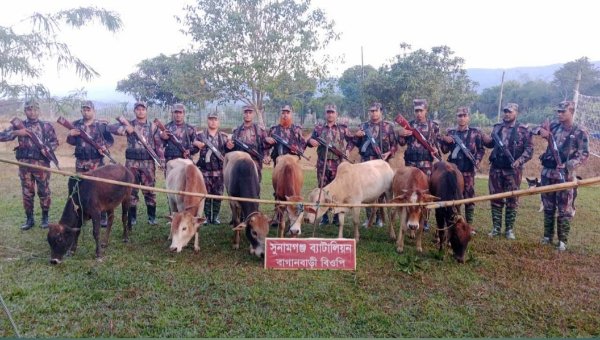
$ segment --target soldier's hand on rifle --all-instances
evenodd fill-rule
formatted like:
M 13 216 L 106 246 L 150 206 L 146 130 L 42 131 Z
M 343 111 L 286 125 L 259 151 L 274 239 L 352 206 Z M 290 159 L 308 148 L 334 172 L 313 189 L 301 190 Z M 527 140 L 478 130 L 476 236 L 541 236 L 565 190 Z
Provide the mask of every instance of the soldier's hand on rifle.
M 74 136 L 72 137 L 78 136 L 80 135 L 80 131 L 77 129 L 72 129 L 70 130 L 69 131 L 69 136 Z
M 521 164 L 519 160 L 518 159 L 516 160 L 512 163 L 512 167 L 513 169 L 517 169 L 519 168 Z
M 107 148 L 104 146 L 100 146 L 100 150 L 97 150 L 101 153 L 99 154 L 105 155 L 107 151 Z
M 484 143 L 488 144 L 492 142 L 492 137 L 488 135 L 482 135 L 482 139 Z
M 275 138 L 274 140 L 272 137 L 266 137 L 265 140 L 268 144 L 272 145 L 276 144 Z
M 355 136 L 361 138 L 359 137 L 363 137 L 365 136 L 365 132 L 362 129 L 362 128 L 356 132 L 355 135 Z
M 317 141 L 311 138 L 308 141 L 308 142 L 312 147 L 316 147 L 320 144 Z
M 454 144 L 454 141 L 452 137 L 448 136 L 444 136 L 443 138 L 442 136 L 442 139 L 445 143 L 450 144 Z
M 387 152 L 382 154 L 382 158 L 383 160 L 387 160 L 390 156 L 391 155 L 391 151 L 389 151 Z
M 551 133 L 547 130 L 543 128 L 540 128 L 539 130 L 539 134 L 542 138 L 547 139 L 549 138 L 550 134 Z
M 195 146 L 199 149 L 205 148 L 204 147 L 205 145 L 206 144 L 199 141 L 194 141 L 192 144 Z M 230 141 L 226 142 L 229 144 Z
M 134 132 L 134 128 L 130 125 L 128 125 L 128 127 L 127 125 L 125 129 L 127 133 L 128 134 L 132 134 Z
M 12 131 L 13 135 L 21 137 L 25 137 L 29 135 L 26 129 L 20 129 L 18 130 L 14 130 Z
M 190 151 L 186 149 L 183 153 L 183 157 L 185 158 L 189 158 L 190 156 Z
M 407 137 L 412 135 L 412 131 L 406 130 L 408 129 L 400 128 L 398 131 L 398 135 L 402 137 Z
M 271 157 L 269 156 L 267 156 L 263 158 L 263 163 L 267 165 L 271 163 Z
M 228 139 L 226 143 L 227 150 L 228 149 L 233 149 L 234 147 L 234 143 L 232 139 Z
M 166 131 L 161 131 L 159 134 L 160 138 L 164 140 L 169 140 L 170 138 L 170 137 L 169 133 L 165 130 Z

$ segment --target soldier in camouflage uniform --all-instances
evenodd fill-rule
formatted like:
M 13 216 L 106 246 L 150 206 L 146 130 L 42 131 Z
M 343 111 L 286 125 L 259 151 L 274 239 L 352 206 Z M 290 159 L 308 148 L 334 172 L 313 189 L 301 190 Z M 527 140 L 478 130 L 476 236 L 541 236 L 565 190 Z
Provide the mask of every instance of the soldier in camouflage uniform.
M 158 156 L 163 168 L 165 163 L 162 145 L 163 143 L 156 125 L 147 121 L 147 106 L 145 102 L 138 101 L 134 106 L 134 111 L 137 118 L 130 121 L 130 126 L 125 126 L 120 124 L 116 124 L 109 126 L 109 131 L 114 134 L 123 136 L 127 135 L 126 163 L 125 166 L 131 171 L 135 179 L 133 183 L 154 187 L 156 180 L 156 166 L 154 161 L 146 150 L 133 134 L 134 128 L 138 135 L 144 138 L 149 146 L 153 149 Z M 151 225 L 156 225 L 156 196 L 155 192 L 151 191 L 142 190 L 147 208 L 148 222 Z M 129 213 L 129 217 L 132 226 L 136 224 L 137 218 L 138 189 L 132 189 Z
M 484 146 L 493 149 L 489 159 L 491 164 L 489 176 L 489 193 L 493 194 L 516 190 L 520 188 L 524 164 L 532 158 L 533 149 L 532 136 L 527 126 L 517 122 L 516 118 L 518 114 L 518 105 L 514 103 L 509 103 L 504 108 L 503 122 L 495 124 L 492 131 L 502 142 L 514 160 L 513 163 L 491 136 L 483 135 Z M 514 228 L 518 203 L 518 196 L 505 199 L 491 200 L 491 208 L 493 228 L 488 236 L 492 237 L 501 235 L 503 209 L 506 204 L 505 217 L 505 237 L 510 240 L 515 239 Z
M 265 141 L 266 142 L 265 146 L 268 150 L 272 148 L 271 157 L 275 165 L 278 156 L 293 153 L 286 147 L 276 142 L 276 140 L 269 136 L 276 134 L 284 140 L 288 142 L 290 146 L 302 152 L 306 149 L 306 142 L 302 134 L 302 127 L 297 125 L 293 124 L 293 111 L 290 105 L 286 105 L 281 108 L 279 124 L 275 125 L 270 128 Z
M 107 122 L 95 119 L 95 108 L 92 101 L 84 101 L 81 105 L 81 110 L 82 118 L 71 123 L 76 128 L 70 130 L 66 142 L 71 145 L 75 146 L 75 150 L 74 154 L 76 158 L 75 168 L 77 173 L 86 173 L 99 167 L 104 165 L 104 154 L 100 152 L 93 146 L 80 137 L 80 128 L 88 133 L 97 144 L 101 147 L 103 152 L 108 150 L 109 147 L 113 145 L 114 140 L 111 133 L 107 129 Z M 107 216 L 106 212 L 102 212 L 101 217 L 101 226 L 105 227 L 107 224 Z
M 541 174 L 541 185 L 551 185 L 575 180 L 575 169 L 584 163 L 589 158 L 589 150 L 588 133 L 573 122 L 574 106 L 573 101 L 563 101 L 557 106 L 558 120 L 550 124 L 550 131 L 540 128 L 535 132 L 547 139 L 554 138 L 562 165 L 558 165 L 553 155 L 552 149 L 549 142 L 546 152 L 539 157 L 543 166 Z M 561 190 L 563 191 L 545 193 L 541 193 L 544 210 L 544 235 L 541 243 L 551 244 L 554 235 L 555 215 L 558 210 L 556 219 L 558 239 L 558 251 L 566 250 L 567 242 L 572 216 L 574 189 Z
M 361 124 L 360 129 L 354 134 L 353 143 L 359 149 L 359 153 L 361 157 L 361 162 L 378 159 L 382 159 L 388 162 L 397 150 L 397 143 L 392 123 L 387 121 L 383 120 L 382 107 L 380 103 L 373 103 L 369 109 L 370 120 Z M 382 219 L 382 209 L 377 209 L 376 223 L 379 227 L 383 226 Z M 367 220 L 362 226 L 366 226 L 370 217 L 372 212 L 372 208 L 366 208 Z M 367 135 L 368 131 L 376 143 L 372 143 L 371 139 Z
M 318 159 L 316 164 L 318 185 L 320 189 L 332 182 L 336 175 L 338 166 L 343 160 L 330 151 L 327 154 L 327 158 L 325 160 L 326 148 L 318 142 L 315 138 L 321 137 L 325 142 L 330 143 L 339 150 L 347 154 L 353 147 L 353 137 L 346 125 L 337 123 L 337 109 L 335 104 L 330 104 L 325 106 L 326 114 L 326 123 L 323 125 L 317 125 L 313 131 L 306 145 L 310 147 L 318 147 L 317 150 Z M 322 225 L 329 223 L 328 214 L 324 214 L 320 223 Z M 338 213 L 333 216 L 333 223 L 338 226 L 339 223 Z
M 163 132 L 160 132 L 160 136 L 163 141 L 163 147 L 165 158 L 165 162 L 178 158 L 190 158 L 200 150 L 192 144 L 196 139 L 196 132 L 193 126 L 185 123 L 185 105 L 178 103 L 173 106 L 172 111 L 172 121 L 166 124 L 165 127 L 167 131 Z M 183 152 L 171 141 L 170 135 L 177 137 L 185 151 Z
M 481 130 L 469 126 L 470 118 L 469 107 L 459 107 L 457 110 L 457 127 L 453 128 L 447 130 L 446 136 L 442 137 L 440 146 L 442 153 L 450 153 L 447 161 L 457 165 L 458 169 L 462 172 L 464 180 L 464 185 L 463 198 L 471 198 L 475 196 L 475 192 L 474 188 L 476 168 L 478 168 L 485 152 L 483 143 Z M 475 203 L 467 203 L 465 206 L 465 216 L 468 224 L 472 224 L 473 220 Z M 456 143 L 452 136 L 454 135 L 462 142 L 473 157 L 475 164 L 470 160 Z
M 207 144 L 210 143 L 222 156 L 226 150 L 226 145 L 228 138 L 227 134 L 219 130 L 219 122 L 217 112 L 208 113 L 208 128 L 198 133 L 196 141 L 192 144 L 200 150 L 200 155 L 197 164 L 203 175 L 208 194 L 218 195 L 222 195 L 224 186 L 223 177 L 223 162 Z M 204 207 L 205 223 L 220 224 L 219 214 L 221 205 L 221 200 L 207 198 Z
M 231 137 L 226 144 L 226 152 L 235 151 L 245 151 L 233 143 L 234 138 L 244 143 L 263 157 L 263 162 L 254 156 L 251 156 L 257 167 L 260 182 L 262 178 L 262 171 L 263 163 L 267 164 L 271 162 L 268 156 L 268 151 L 265 147 L 265 140 L 267 136 L 265 129 L 257 124 L 253 122 L 255 114 L 254 108 L 249 105 L 243 106 L 243 124 L 233 130 Z
M 401 146 L 408 145 L 404 154 L 405 166 L 412 166 L 417 168 L 424 172 L 430 178 L 432 171 L 432 165 L 434 158 L 432 155 L 416 138 L 412 136 L 412 132 L 401 128 L 398 132 L 398 144 Z M 415 119 L 409 122 L 412 127 L 420 131 L 432 147 L 437 150 L 438 141 L 440 137 L 439 130 L 439 126 L 438 122 L 427 118 L 428 108 L 428 102 L 424 99 L 415 99 L 413 102 L 414 105 Z
M 23 204 L 26 215 L 26 221 L 21 227 L 22 230 L 27 230 L 32 228 L 35 224 L 33 215 L 34 211 L 34 203 L 35 189 L 36 185 L 42 211 L 42 215 L 41 228 L 48 228 L 49 220 L 49 210 L 51 205 L 50 176 L 50 172 L 45 171 L 22 166 L 19 166 L 19 176 L 21 184 L 23 199 Z M 0 133 L 0 142 L 9 141 L 13 140 L 17 137 L 18 145 L 15 149 L 16 153 L 16 159 L 21 162 L 50 168 L 49 160 L 44 157 L 40 151 L 33 143 L 26 130 L 22 129 L 18 130 L 11 126 Z M 29 100 L 24 104 L 24 109 L 27 119 L 23 122 L 26 129 L 37 135 L 44 144 L 54 151 L 59 145 L 55 131 L 50 122 L 39 121 L 40 108 L 39 103 L 34 100 Z

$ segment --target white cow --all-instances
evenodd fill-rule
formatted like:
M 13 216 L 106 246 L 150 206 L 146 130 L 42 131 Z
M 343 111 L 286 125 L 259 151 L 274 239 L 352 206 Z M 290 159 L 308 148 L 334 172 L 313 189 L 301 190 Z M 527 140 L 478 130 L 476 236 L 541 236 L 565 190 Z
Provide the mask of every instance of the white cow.
M 199 239 L 198 230 L 206 218 L 200 216 L 204 210 L 205 199 L 203 197 L 173 194 L 168 194 L 169 205 L 172 213 L 169 217 L 171 224 L 170 237 L 172 241 L 170 248 L 171 251 L 181 252 L 182 248 L 187 245 L 193 236 L 195 237 L 194 244 L 194 251 L 199 253 Z M 201 173 L 191 160 L 179 158 L 169 161 L 167 164 L 166 185 L 167 189 L 181 191 L 200 193 L 206 194 L 207 190 Z
M 374 160 L 356 164 L 344 162 L 339 165 L 335 179 L 329 184 L 323 188 L 320 202 L 327 203 L 339 203 L 350 204 L 373 203 L 383 194 L 387 194 L 388 202 L 391 197 L 391 186 L 394 174 L 393 170 L 388 163 L 382 160 Z M 360 208 L 337 207 L 332 210 L 334 214 L 339 213 L 340 218 L 338 237 L 342 239 L 345 213 L 352 209 L 352 216 L 354 228 L 354 237 L 358 242 L 359 238 L 359 229 L 358 231 Z M 319 207 L 318 212 L 310 206 L 305 209 L 305 218 L 308 223 L 314 223 L 315 219 L 319 218 L 330 208 L 326 207 Z M 320 188 L 316 188 L 309 195 L 309 201 L 316 203 L 319 197 Z

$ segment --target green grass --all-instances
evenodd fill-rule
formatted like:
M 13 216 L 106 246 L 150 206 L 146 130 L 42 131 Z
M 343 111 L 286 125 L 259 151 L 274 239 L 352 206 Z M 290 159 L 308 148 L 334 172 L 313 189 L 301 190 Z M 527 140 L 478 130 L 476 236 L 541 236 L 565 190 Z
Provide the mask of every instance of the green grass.
M 58 266 L 50 266 L 46 233 L 38 228 L 22 233 L 18 227 L 24 219 L 16 167 L 0 163 L 0 190 L 4 193 L 0 205 L 0 290 L 22 334 L 28 337 L 66 336 L 71 337 L 480 337 L 563 337 L 600 337 L 600 255 L 596 188 L 580 188 L 577 214 L 573 223 L 568 253 L 558 254 L 554 248 L 539 245 L 542 229 L 542 214 L 537 212 L 539 196 L 522 198 L 516 228 L 517 240 L 489 239 L 486 235 L 490 228 L 489 204 L 478 204 L 475 219 L 479 232 L 471 244 L 466 264 L 459 265 L 448 255 L 440 257 L 431 242 L 431 235 L 425 235 L 423 256 L 416 254 L 413 240 L 408 239 L 404 255 L 398 255 L 384 228 L 363 229 L 358 247 L 356 272 L 317 271 L 266 271 L 259 260 L 248 253 L 245 238 L 239 251 L 231 250 L 231 233 L 229 225 L 203 227 L 201 231 L 201 252 L 195 256 L 190 245 L 179 254 L 168 253 L 168 228 L 164 223 L 156 227 L 147 226 L 143 207 L 129 245 L 120 241 L 121 225 L 116 225 L 103 262 L 94 260 L 94 245 L 89 223 L 85 227 L 77 254 Z M 62 211 L 66 195 L 66 179 L 52 175 L 53 201 L 51 219 L 56 222 Z M 15 336 L 8 319 L 0 313 L 0 336 Z M 262 198 L 271 198 L 270 169 L 264 169 Z M 337 227 L 316 228 L 316 237 L 336 237 Z M 306 171 L 305 192 L 316 186 L 315 171 Z M 166 197 L 159 194 L 159 215 L 166 215 Z M 476 193 L 487 193 L 487 181 L 478 179 Z M 222 222 L 229 219 L 229 207 L 224 203 Z M 304 225 L 304 237 L 312 236 L 313 226 Z M 352 237 L 352 229 L 346 225 L 345 236 Z M 36 197 L 36 219 L 39 223 L 39 205 Z M 263 210 L 270 213 L 273 207 L 263 206 Z

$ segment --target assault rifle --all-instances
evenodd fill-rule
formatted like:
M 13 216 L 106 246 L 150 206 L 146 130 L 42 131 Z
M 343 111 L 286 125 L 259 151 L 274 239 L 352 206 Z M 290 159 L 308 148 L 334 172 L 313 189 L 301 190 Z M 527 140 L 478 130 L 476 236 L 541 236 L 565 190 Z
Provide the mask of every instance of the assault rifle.
M 202 138 L 202 142 L 212 151 L 219 160 L 224 161 L 224 157 L 220 151 L 216 148 L 216 146 L 209 141 L 208 138 Z
M 457 134 L 451 134 L 451 136 L 456 144 L 458 145 L 460 149 L 465 155 L 472 163 L 477 170 L 479 170 L 476 160 L 473 155 L 461 139 Z
M 253 148 L 248 145 L 242 141 L 234 137 L 231 138 L 233 142 L 236 146 L 249 154 L 260 161 L 261 163 L 263 160 L 263 156 Z
M 25 129 L 29 138 L 31 139 L 34 145 L 46 159 L 54 164 L 56 168 L 60 170 L 59 163 L 57 158 L 52 149 L 48 146 L 32 131 L 26 128 L 22 120 L 16 117 L 9 121 L 13 127 L 18 130 Z
M 314 138 L 319 144 L 327 148 L 335 155 L 340 159 L 344 159 L 353 164 L 354 164 L 354 161 L 350 160 L 345 154 L 337 148 L 331 143 L 326 142 L 322 137 L 319 136 Z
M 165 170 L 160 161 L 158 156 L 154 150 L 149 146 L 143 135 L 138 134 L 136 130 L 132 126 L 133 130 L 132 135 L 137 139 L 157 165 L 161 170 Z M 117 121 L 126 127 L 130 127 L 131 126 L 129 122 L 124 117 L 120 116 L 116 118 Z
M 513 156 L 505 145 L 502 141 L 500 137 L 497 133 L 496 131 L 492 131 L 491 135 L 495 143 L 499 148 L 509 160 L 512 165 L 515 161 L 515 160 Z
M 104 149 L 96 142 L 93 139 L 84 129 L 74 126 L 71 122 L 64 118 L 65 117 L 60 116 L 57 120 L 59 124 L 70 130 L 74 129 L 80 131 L 80 137 L 86 142 L 96 149 L 100 154 L 100 155 L 107 156 L 112 164 L 118 164 L 112 157 L 108 149 Z
M 293 154 L 301 157 L 309 161 L 310 161 L 310 158 L 307 158 L 303 153 L 303 152 L 293 145 L 290 145 L 288 141 L 285 140 L 280 136 L 274 133 L 270 136 L 278 143 L 285 147 Z
M 364 143 L 361 149 L 361 152 L 365 152 L 367 147 L 370 145 L 373 149 L 373 150 L 379 158 L 379 159 L 383 159 L 382 152 L 379 145 L 378 144 L 372 134 L 366 123 L 360 129 L 364 131 L 367 140 L 368 141 Z
M 395 118 L 395 122 L 405 129 L 411 132 L 413 137 L 424 147 L 428 150 L 431 155 L 439 161 L 443 160 L 439 154 L 439 150 L 437 151 L 433 148 L 422 133 L 417 129 L 411 126 L 407 120 L 400 114 Z
M 551 152 L 554 159 L 557 165 L 557 169 L 559 170 L 560 178 L 561 182 L 565 182 L 564 176 L 561 170 L 563 167 L 563 163 L 559 152 L 557 143 L 555 138 L 551 131 L 549 119 L 546 119 L 540 127 L 548 131 L 548 141 Z
M 169 137 L 170 142 L 174 144 L 182 153 L 185 156 L 187 152 L 188 155 L 187 158 L 192 159 L 190 155 L 189 156 L 189 151 L 185 148 L 179 138 L 166 128 L 164 124 L 157 118 L 155 118 L 153 122 L 158 128 L 161 132 L 165 132 Z M 187 126 L 185 126 L 186 131 L 185 132 L 187 135 Z

